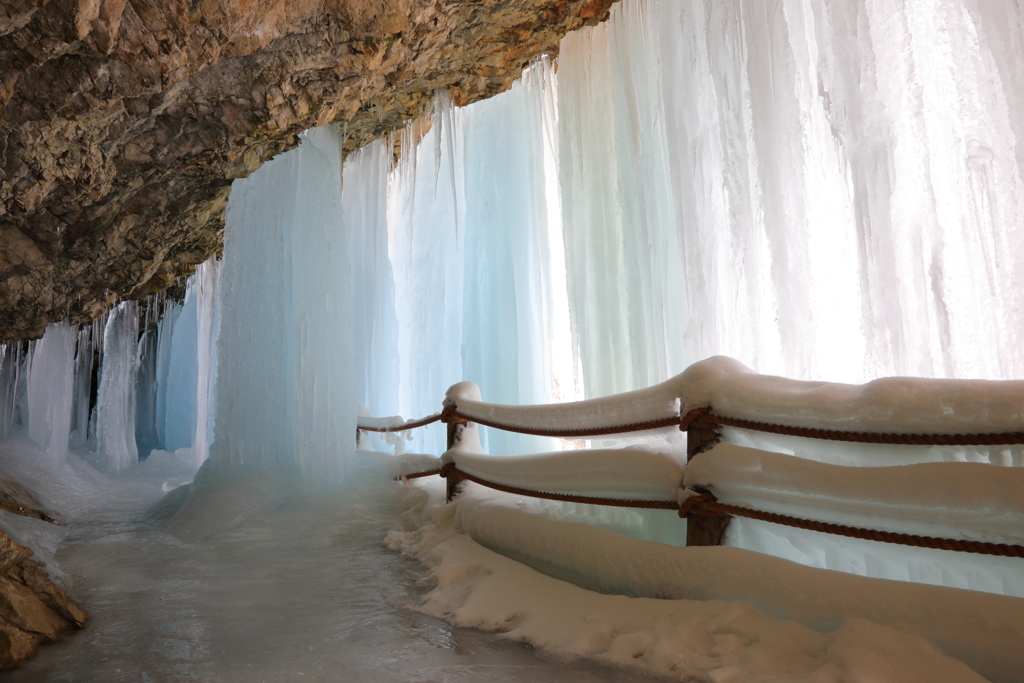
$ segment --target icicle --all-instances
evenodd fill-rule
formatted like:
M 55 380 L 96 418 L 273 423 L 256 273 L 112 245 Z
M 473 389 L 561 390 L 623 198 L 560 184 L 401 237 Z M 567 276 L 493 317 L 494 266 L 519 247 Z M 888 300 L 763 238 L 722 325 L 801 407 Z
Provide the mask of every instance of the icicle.
M 89 433 L 90 407 L 93 389 L 95 349 L 94 336 L 94 326 L 90 324 L 82 327 L 77 331 L 77 346 L 75 360 L 74 396 L 72 412 L 71 435 L 70 446 L 72 450 L 83 450 L 86 446 Z
M 335 125 L 305 132 L 300 147 L 271 161 L 246 179 L 235 181 L 226 215 L 225 257 L 222 266 L 221 322 L 217 361 L 216 420 L 210 457 L 219 462 L 264 465 L 293 462 L 316 484 L 338 481 L 343 476 L 345 455 L 355 446 L 355 386 L 351 352 L 351 279 L 339 188 L 340 133 Z
M 28 425 L 30 438 L 57 461 L 62 462 L 67 458 L 71 425 L 74 378 L 74 364 L 75 332 L 66 322 L 49 324 L 42 339 L 36 343 L 27 378 Z
M 136 302 L 127 301 L 120 304 L 110 311 L 103 333 L 103 345 L 101 375 L 98 393 L 96 417 L 97 457 L 102 469 L 110 473 L 120 473 L 139 460 L 135 434 L 136 396 L 136 367 L 138 336 L 138 315 Z

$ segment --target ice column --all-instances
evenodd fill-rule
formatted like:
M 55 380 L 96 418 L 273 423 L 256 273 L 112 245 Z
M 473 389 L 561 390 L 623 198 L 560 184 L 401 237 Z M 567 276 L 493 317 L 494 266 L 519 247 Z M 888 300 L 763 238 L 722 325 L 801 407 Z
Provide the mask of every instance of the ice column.
M 559 59 L 558 98 L 561 185 L 567 279 L 573 323 L 573 339 L 578 351 L 588 396 L 601 396 L 651 385 L 683 370 L 693 359 L 684 343 L 689 323 L 686 284 L 680 261 L 681 249 L 669 162 L 670 147 L 660 86 L 658 19 L 640 2 L 616 7 L 615 21 L 566 37 Z
M 213 438 L 215 394 L 216 382 L 216 345 L 219 318 L 217 314 L 217 290 L 219 270 L 219 263 L 214 257 L 197 267 L 192 286 L 197 300 L 197 417 L 192 448 L 195 461 L 198 466 L 209 457 L 209 448 Z
M 49 324 L 43 338 L 36 343 L 28 373 L 28 430 L 30 438 L 56 460 L 63 462 L 67 457 L 71 424 L 74 377 L 75 331 L 65 322 Z
M 139 460 L 135 434 L 137 349 L 138 345 L 138 314 L 136 302 L 128 301 L 120 304 L 109 312 L 103 335 L 102 363 L 96 411 L 97 457 L 101 467 L 105 472 L 116 473 L 123 471 Z
M 9 435 L 15 425 L 16 409 L 16 398 L 22 360 L 22 350 L 23 344 L 19 343 L 0 344 L 0 437 Z
M 340 134 L 335 125 L 304 132 L 300 147 L 267 163 L 249 178 L 235 181 L 226 217 L 225 249 L 220 282 L 220 332 L 217 353 L 216 421 L 211 456 L 223 463 L 262 465 L 296 463 L 310 480 L 323 484 L 343 477 L 345 455 L 355 446 L 356 396 L 352 354 L 351 276 L 348 259 L 349 239 L 342 220 Z
M 89 429 L 92 414 L 91 405 L 95 359 L 97 351 L 97 342 L 102 334 L 104 320 L 100 320 L 84 326 L 77 331 L 77 342 L 74 365 L 74 390 L 72 413 L 70 446 L 72 450 L 80 450 L 86 448 L 90 436 Z

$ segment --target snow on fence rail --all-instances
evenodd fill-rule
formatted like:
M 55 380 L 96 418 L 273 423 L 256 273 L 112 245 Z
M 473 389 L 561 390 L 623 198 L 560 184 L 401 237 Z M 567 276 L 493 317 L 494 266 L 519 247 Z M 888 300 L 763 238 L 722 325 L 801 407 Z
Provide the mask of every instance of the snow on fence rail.
M 882 478 L 877 468 L 854 468 L 803 461 L 792 456 L 718 443 L 722 426 L 831 441 L 928 446 L 983 446 L 1024 444 L 1024 381 L 941 380 L 887 377 L 861 386 L 798 381 L 756 374 L 730 358 L 716 357 L 692 365 L 684 373 L 651 388 L 598 399 L 546 406 L 507 406 L 482 402 L 476 385 L 464 381 L 448 389 L 443 412 L 418 420 L 359 418 L 359 430 L 398 432 L 441 421 L 449 426 L 449 452 L 430 469 L 400 474 L 406 479 L 439 474 L 448 480 L 449 498 L 463 479 L 515 494 L 572 502 L 631 507 L 674 509 L 688 520 L 687 545 L 720 545 L 731 515 L 811 530 L 911 546 L 1024 558 L 1024 468 L 977 469 L 991 466 L 972 463 L 933 463 L 888 470 Z M 688 432 L 686 467 L 670 454 L 647 450 L 615 449 L 509 457 L 483 456 L 464 431 L 475 423 L 514 432 L 565 438 L 580 438 L 675 427 Z M 934 528 L 937 514 L 949 539 L 914 532 Z M 842 524 L 841 515 L 858 523 L 890 526 L 886 531 Z M 803 511 L 815 520 L 782 514 L 779 509 Z M 772 463 L 774 480 L 766 486 L 765 463 Z M 752 500 L 768 510 L 734 504 Z M 552 490 L 551 481 L 561 482 L 562 490 Z

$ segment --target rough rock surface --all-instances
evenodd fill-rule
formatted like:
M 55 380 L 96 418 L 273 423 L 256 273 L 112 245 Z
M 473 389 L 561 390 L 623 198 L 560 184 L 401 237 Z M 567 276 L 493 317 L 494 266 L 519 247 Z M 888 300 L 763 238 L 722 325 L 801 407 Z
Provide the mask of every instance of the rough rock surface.
M 505 90 L 534 56 L 554 50 L 565 32 L 606 18 L 611 0 L 6 0 L 0 10 L 0 341 L 40 337 L 47 322 L 68 318 L 74 323 L 92 320 L 121 298 L 136 298 L 160 290 L 220 248 L 225 207 L 231 179 L 248 175 L 267 159 L 297 144 L 297 134 L 306 128 L 338 121 L 346 132 L 349 152 L 426 112 L 436 88 L 445 88 L 459 105 Z
M 69 629 L 83 627 L 86 619 L 84 612 L 67 597 L 30 558 L 32 551 L 11 541 L 5 532 L 0 528 L 0 669 L 17 666 L 33 654 L 40 644 L 53 641 Z

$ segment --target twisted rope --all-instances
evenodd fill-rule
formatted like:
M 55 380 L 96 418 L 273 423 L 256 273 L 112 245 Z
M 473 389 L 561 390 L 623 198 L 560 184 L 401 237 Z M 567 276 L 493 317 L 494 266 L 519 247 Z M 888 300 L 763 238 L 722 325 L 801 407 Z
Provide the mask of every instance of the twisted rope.
M 803 529 L 847 537 L 909 546 L 1008 557 L 1024 557 L 1024 546 L 955 539 L 939 538 L 867 529 L 798 518 L 721 503 L 716 500 L 701 500 L 690 509 L 692 514 L 717 516 L 725 514 L 743 517 Z
M 632 508 L 677 510 L 680 517 L 692 515 L 705 516 L 738 516 L 797 528 L 847 537 L 908 546 L 1007 557 L 1024 558 L 1024 546 L 957 539 L 940 538 L 861 528 L 788 516 L 719 502 L 712 492 L 704 491 L 680 502 L 606 498 L 538 491 L 508 486 L 480 478 L 458 469 L 454 463 L 447 463 L 438 470 L 406 475 L 405 480 L 437 474 L 446 479 L 467 480 L 492 489 L 516 495 L 566 502 Z
M 463 414 L 459 412 L 456 406 L 449 406 L 443 414 L 450 420 L 473 422 L 482 425 L 514 433 L 561 438 L 573 439 L 641 431 L 678 426 L 680 417 L 674 416 L 643 422 L 603 427 L 572 429 L 550 429 L 523 427 L 504 424 Z
M 679 508 L 677 501 L 666 501 L 604 498 L 578 495 L 536 491 L 508 486 L 483 479 L 457 469 L 454 463 L 449 463 L 440 468 L 440 476 L 447 478 L 453 476 L 458 479 L 471 481 L 489 488 L 516 495 L 566 502 L 621 507 L 651 509 L 669 509 L 674 510 Z
M 713 428 L 718 425 L 799 437 L 848 442 L 906 445 L 971 446 L 975 445 L 986 446 L 1020 444 L 1024 443 L 1024 432 L 957 434 L 913 434 L 857 432 L 798 427 L 752 421 L 712 414 L 709 407 L 690 410 L 680 421 L 680 428 L 685 430 L 691 427 L 700 428 Z
M 372 427 L 359 425 L 358 430 L 382 433 L 402 432 L 438 422 L 472 422 L 509 432 L 557 438 L 574 439 L 642 431 L 677 426 L 684 431 L 691 428 L 713 429 L 719 425 L 790 436 L 847 442 L 881 444 L 939 446 L 988 446 L 1024 444 L 1024 432 L 956 434 L 914 434 L 859 432 L 788 426 L 742 419 L 713 414 L 710 407 L 695 408 L 682 416 L 674 416 L 648 421 L 603 427 L 572 429 L 546 429 L 509 425 L 460 413 L 456 405 L 449 405 L 440 413 L 395 427 Z
M 421 419 L 416 421 L 404 423 L 401 427 L 372 427 L 359 425 L 357 419 L 357 429 L 363 431 L 369 431 L 379 433 L 390 433 L 401 432 L 428 425 L 441 420 L 443 413 L 438 413 Z
M 403 475 L 399 475 L 393 478 L 397 481 L 406 480 L 432 476 L 441 474 L 441 469 L 433 470 L 409 474 Z

